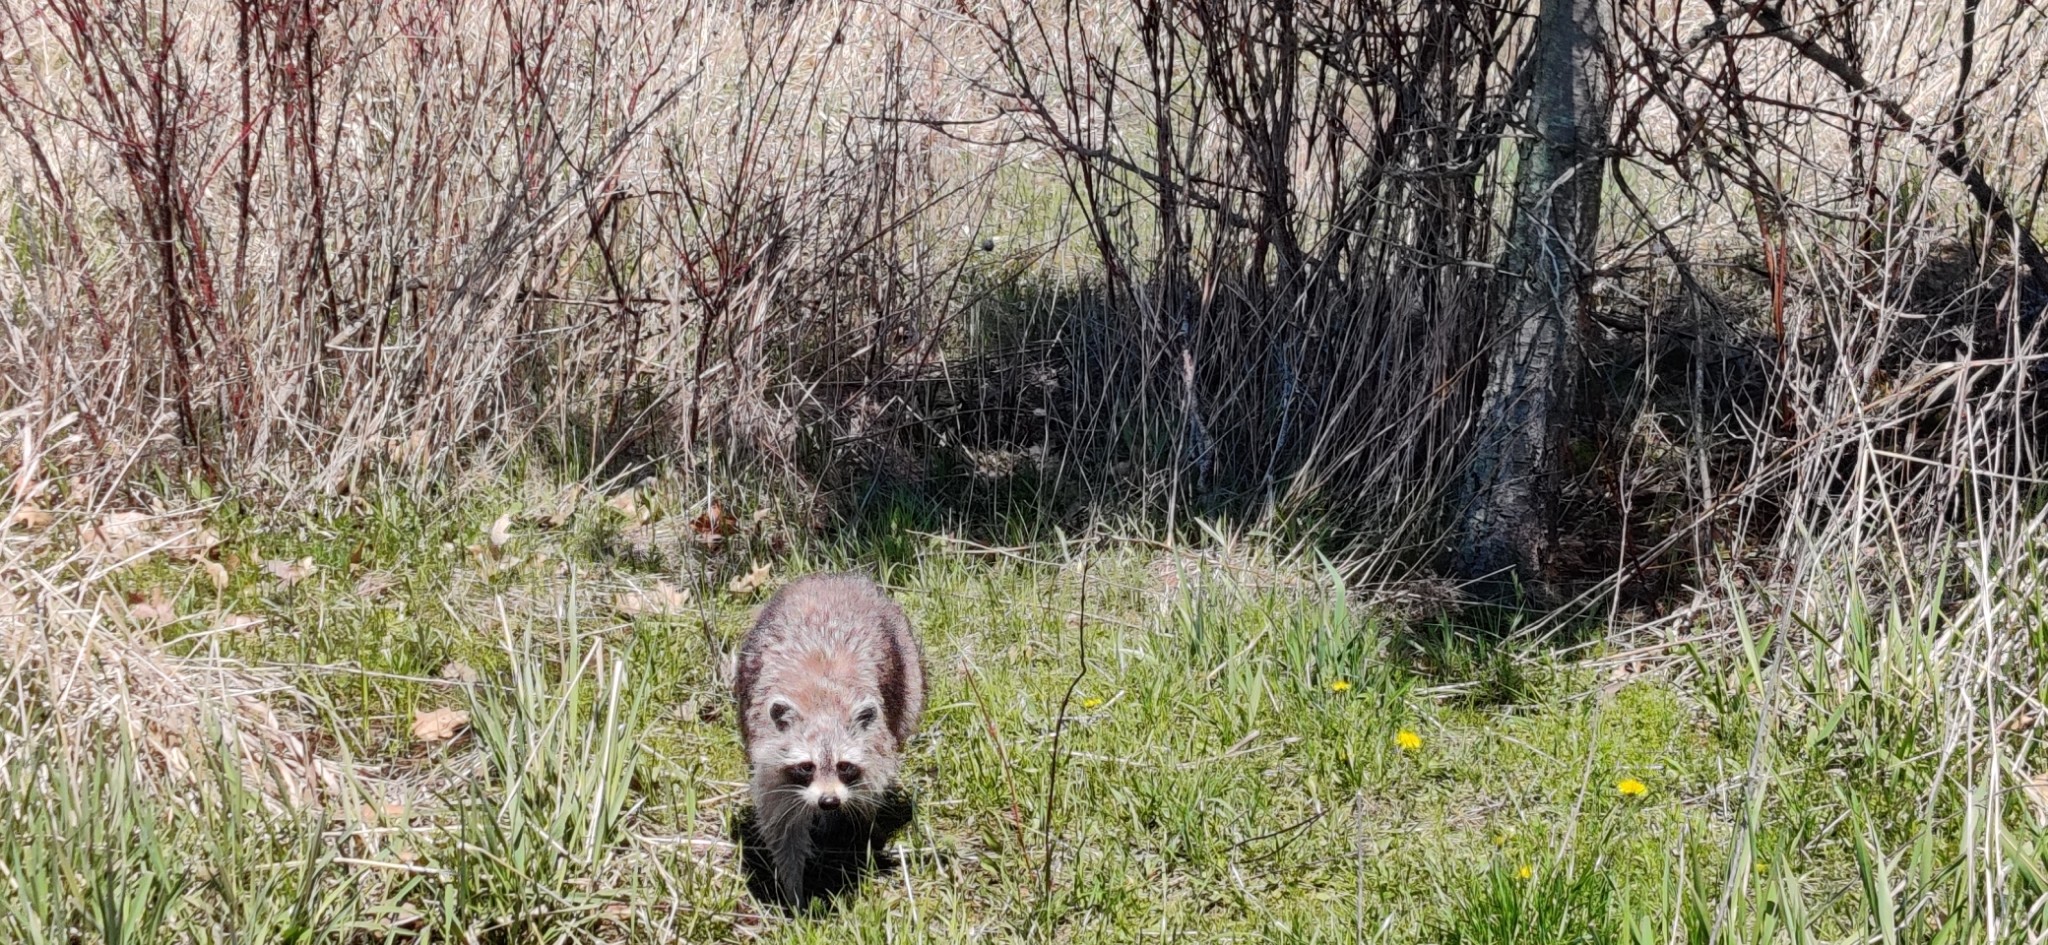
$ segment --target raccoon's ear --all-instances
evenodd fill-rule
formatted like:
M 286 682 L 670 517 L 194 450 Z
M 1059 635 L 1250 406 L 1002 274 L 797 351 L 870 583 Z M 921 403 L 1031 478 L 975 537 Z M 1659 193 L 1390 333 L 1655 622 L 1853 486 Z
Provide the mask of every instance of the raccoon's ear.
M 866 730 L 872 728 L 879 718 L 880 707 L 871 701 L 860 706 L 854 714 L 854 720 L 859 729 Z
M 795 706 L 783 699 L 777 699 L 771 702 L 769 709 L 769 716 L 778 731 L 787 731 L 796 716 Z

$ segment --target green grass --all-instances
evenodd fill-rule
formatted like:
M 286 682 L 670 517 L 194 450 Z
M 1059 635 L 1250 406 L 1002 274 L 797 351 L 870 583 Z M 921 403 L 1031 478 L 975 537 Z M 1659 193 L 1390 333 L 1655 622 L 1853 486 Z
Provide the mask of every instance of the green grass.
M 166 588 L 184 619 L 165 633 L 183 646 L 291 668 L 337 752 L 369 766 L 382 812 L 274 810 L 219 751 L 191 789 L 152 791 L 124 757 L 64 754 L 10 714 L 0 820 L 0 941 L 62 941 L 881 941 L 1688 942 L 1956 942 L 2024 939 L 2048 885 L 2043 839 L 2014 791 L 2030 740 L 1999 759 L 1955 736 L 1970 699 L 1952 685 L 1964 655 L 1934 646 L 1944 628 L 1846 606 L 1831 650 L 1800 629 L 1744 621 L 1664 659 L 1618 671 L 1598 645 L 1561 651 L 1515 637 L 1490 642 L 1444 618 L 1399 621 L 1342 586 L 1331 567 L 1215 545 L 1172 554 L 1143 543 L 1073 542 L 995 553 L 911 527 L 927 516 L 880 516 L 839 538 L 787 532 L 782 512 L 729 508 L 746 525 L 715 551 L 698 546 L 686 524 L 697 511 L 680 495 L 647 496 L 677 540 L 656 556 L 620 552 L 637 524 L 590 496 L 557 526 L 540 520 L 559 497 L 532 488 L 443 504 L 391 494 L 288 513 L 228 502 L 209 516 L 234 567 L 219 591 L 190 563 L 151 559 L 117 576 L 125 589 Z M 923 632 L 932 687 L 925 729 L 906 766 L 921 813 L 902 837 L 905 864 L 829 912 L 797 919 L 758 916 L 724 843 L 744 771 L 719 667 L 760 598 L 726 588 L 757 562 L 772 562 L 776 581 L 816 568 L 878 567 Z M 623 617 L 614 602 L 663 578 L 690 595 L 679 613 Z M 473 724 L 451 743 L 413 739 L 416 713 L 463 708 Z M 308 558 L 319 568 L 290 586 L 253 562 Z M 493 557 L 487 532 L 501 512 L 521 513 L 510 544 Z M 264 616 L 262 631 L 211 634 L 223 612 Z M 477 670 L 474 685 L 441 678 L 455 661 Z

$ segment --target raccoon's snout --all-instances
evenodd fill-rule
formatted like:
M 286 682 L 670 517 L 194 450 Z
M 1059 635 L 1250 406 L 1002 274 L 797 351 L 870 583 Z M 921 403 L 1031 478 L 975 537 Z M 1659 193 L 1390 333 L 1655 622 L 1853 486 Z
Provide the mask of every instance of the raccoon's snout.
M 816 762 L 807 761 L 785 765 L 782 769 L 783 776 L 789 784 L 797 787 L 806 803 L 821 811 L 836 811 L 852 800 L 854 783 L 862 774 L 861 766 L 851 762 L 828 763 L 823 769 Z

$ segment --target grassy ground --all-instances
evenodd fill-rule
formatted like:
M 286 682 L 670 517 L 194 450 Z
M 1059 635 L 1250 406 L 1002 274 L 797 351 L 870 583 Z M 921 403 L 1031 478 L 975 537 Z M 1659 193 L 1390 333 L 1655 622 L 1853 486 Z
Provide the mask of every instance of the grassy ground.
M 361 766 L 363 794 L 314 812 L 265 806 L 262 787 L 212 751 L 185 788 L 151 789 L 122 755 L 67 755 L 36 732 L 34 706 L 12 707 L 0 819 L 0 937 L 10 941 L 733 941 L 1383 941 L 1387 942 L 1988 941 L 2037 928 L 2015 911 L 2047 890 L 2033 822 L 1967 744 L 1945 743 L 1950 660 L 1930 647 L 1940 630 L 1847 611 L 1833 649 L 1798 650 L 1764 623 L 1704 621 L 1627 638 L 1588 626 L 1581 641 L 1493 639 L 1339 581 L 1326 564 L 1274 559 L 1257 540 L 1180 549 L 1112 539 L 989 550 L 888 513 L 840 536 L 811 534 L 788 509 L 731 502 L 727 536 L 698 503 L 655 485 L 623 498 L 532 488 L 431 504 L 392 492 L 300 514 L 215 502 L 206 523 L 221 540 L 201 562 L 149 554 L 114 575 L 132 603 L 162 597 L 178 617 L 157 632 L 178 652 L 287 667 L 325 737 L 315 747 Z M 904 863 L 828 913 L 794 920 L 760 914 L 746 893 L 728 837 L 744 774 L 721 666 L 763 595 L 786 576 L 837 566 L 875 570 L 897 593 L 923 634 L 933 690 L 925 728 L 907 765 L 920 816 L 899 839 Z

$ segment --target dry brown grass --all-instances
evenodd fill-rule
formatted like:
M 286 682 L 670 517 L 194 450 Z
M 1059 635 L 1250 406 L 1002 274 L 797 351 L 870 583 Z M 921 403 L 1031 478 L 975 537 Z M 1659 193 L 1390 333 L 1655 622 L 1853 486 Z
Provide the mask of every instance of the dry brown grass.
M 0 116 L 8 125 L 6 203 L 15 222 L 0 285 L 15 300 L 0 361 L 8 401 L 50 418 L 75 411 L 94 454 L 194 461 L 243 482 L 265 475 L 332 490 L 374 467 L 445 468 L 458 453 L 486 459 L 542 430 L 555 447 L 595 462 L 621 450 L 741 443 L 786 456 L 796 421 L 846 412 L 866 387 L 929 366 L 980 214 L 991 157 L 894 117 L 949 118 L 962 104 L 948 52 L 959 18 L 910 6 L 692 3 L 679 8 L 504 1 L 422 10 L 405 5 L 169 2 L 96 9 L 82 2 L 10 9 L 1 23 Z
M 1173 517 L 1187 500 L 1366 535 L 1386 557 L 1427 566 L 1470 431 L 1496 290 L 1491 272 L 1518 119 L 1523 21 L 1484 6 L 1121 4 L 690 3 L 676 9 L 495 0 L 424 13 L 400 6 L 164 1 L 99 14 L 79 2 L 9 10 L 0 26 L 0 104 L 10 220 L 0 404 L 47 422 L 76 415 L 63 460 L 110 482 L 159 461 L 201 466 L 235 484 L 338 491 L 369 475 L 478 471 L 533 445 L 582 474 L 664 455 L 697 472 L 741 466 L 806 488 L 970 468 L 968 492 L 1037 477 Z M 2014 277 L 2008 245 L 1943 157 L 1954 145 L 2028 226 L 2044 175 L 2041 13 L 2022 3 L 1981 3 L 1925 16 L 1894 3 L 1784 9 L 1790 30 L 1860 70 L 1860 91 L 1741 7 L 1675 0 L 1624 10 L 1614 44 L 1619 120 L 1591 370 L 1566 472 L 1558 571 L 1581 579 L 1618 576 L 1658 593 L 1715 583 L 1725 563 L 1798 584 L 1775 560 L 1840 571 L 1909 559 L 1965 522 L 2013 521 L 2033 480 L 2028 326 L 2042 305 Z
M 166 790 L 189 790 L 215 783 L 217 762 L 235 764 L 243 785 L 271 804 L 351 810 L 363 784 L 357 772 L 331 754 L 279 669 L 255 669 L 227 659 L 193 655 L 189 645 L 171 653 L 155 632 L 174 615 L 160 597 L 131 599 L 114 588 L 110 579 L 121 567 L 149 556 L 190 549 L 197 519 L 187 516 L 107 516 L 77 525 L 78 542 L 48 534 L 51 525 L 23 526 L 25 504 L 17 503 L 0 522 L 0 664 L 7 668 L 0 680 L 0 774 L 35 769 L 14 763 L 16 754 L 56 749 L 73 764 L 102 764 L 132 748 L 138 782 Z M 66 513 L 61 520 L 70 525 L 82 518 Z
M 1425 626 L 1458 596 L 1426 575 L 1465 450 L 1492 334 L 1504 184 L 1513 179 L 1525 18 L 1481 4 L 1104 2 L 924 5 L 875 0 L 409 4 L 258 0 L 55 1 L 0 10 L 0 773 L 52 770 L 25 751 L 86 760 L 132 744 L 145 781 L 172 797 L 223 757 L 276 808 L 351 811 L 364 784 L 276 669 L 214 657 L 202 631 L 162 645 L 163 600 L 122 590 L 136 560 L 180 559 L 174 580 L 204 580 L 207 537 L 143 475 L 167 469 L 269 496 L 427 485 L 458 494 L 518 454 L 539 455 L 593 486 L 643 476 L 643 459 L 672 459 L 692 503 L 708 478 L 789 487 L 788 526 L 817 525 L 818 491 L 966 469 L 949 487 L 1030 535 L 947 529 L 976 565 L 1039 555 L 1054 509 L 1032 503 L 1078 483 L 1138 545 L 1168 539 L 1104 627 L 1231 634 L 1255 613 L 1179 614 L 1172 594 L 1246 584 L 1270 602 L 1307 602 L 1324 587 L 1276 568 L 1336 548 L 1362 612 Z M 1841 867 L 1853 846 L 1834 766 L 1901 788 L 1888 824 L 1946 824 L 1935 843 L 1957 858 L 1916 902 L 1959 882 L 1965 904 L 2021 872 L 1997 824 L 2019 825 L 2019 783 L 2040 794 L 2041 653 L 2038 292 L 2019 277 L 2014 244 L 1955 173 L 1960 156 L 2032 231 L 2048 173 L 2048 22 L 2026 2 L 1791 4 L 1784 20 L 1869 80 L 1857 91 L 1739 5 L 1663 0 L 1618 6 L 1616 147 L 1585 388 L 1563 484 L 1558 568 L 1598 611 L 1619 677 L 1667 671 L 1693 695 L 1731 692 L 1726 718 L 1784 728 L 1802 753 L 1774 760 L 1764 739 L 1683 806 L 1734 821 L 1732 798 L 1760 797 L 1832 820 L 1807 840 Z M 613 784 L 584 783 L 586 744 L 571 730 L 539 753 L 507 734 L 494 755 L 468 745 L 376 785 L 370 820 L 407 820 L 441 788 L 524 778 L 508 760 L 545 762 L 533 784 L 591 786 L 604 830 L 638 830 Z M 904 555 L 949 576 L 926 590 L 935 604 L 979 588 L 956 638 L 1059 643 L 1035 626 L 1006 639 L 1020 586 L 974 577 L 894 532 L 859 555 Z M 403 861 L 374 825 L 358 825 L 340 849 L 408 912 L 374 921 L 418 927 L 412 878 L 490 858 Z M 727 858 L 711 834 L 730 785 L 708 779 L 700 820 L 633 841 Z M 682 591 L 637 577 L 600 590 L 626 616 L 681 608 Z M 955 914 L 1000 914 L 1031 891 L 954 874 Z M 705 888 L 666 877 L 632 908 L 665 929 Z M 650 558 L 696 529 L 631 514 L 618 542 Z M 582 871 L 622 887 L 674 858 L 602 856 L 594 839 Z M 1733 903 L 1756 879 L 1744 847 L 1703 890 Z M 434 604 L 479 607 L 493 575 L 464 567 Z M 1015 807 L 1015 785 L 989 781 L 959 824 Z M 1075 871 L 1107 892 L 1154 887 L 1158 874 Z M 541 884 L 511 873 L 482 885 L 518 910 Z M 1188 505 L 1243 514 L 1184 544 Z M 1868 741 L 1847 753 L 1796 726 L 1826 719 Z M 1307 610 L 1283 626 L 1317 641 L 1331 620 Z M 1029 693 L 1041 667 L 1003 657 L 1011 684 Z M 1496 745 L 1502 728 L 1472 716 L 1469 744 Z M 1003 734 L 1041 724 L 1020 699 Z M 544 717 L 557 694 L 534 689 L 522 710 Z M 729 916 L 698 916 L 730 936 L 754 934 Z M 979 720 L 945 749 L 976 751 Z

